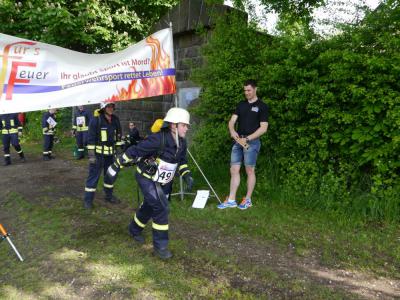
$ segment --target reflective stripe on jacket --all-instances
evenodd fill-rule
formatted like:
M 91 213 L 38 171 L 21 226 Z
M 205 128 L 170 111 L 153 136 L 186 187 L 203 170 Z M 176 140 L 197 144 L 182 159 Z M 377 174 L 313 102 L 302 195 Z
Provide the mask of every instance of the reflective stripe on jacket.
M 18 118 L 18 114 L 16 113 L 11 113 L 13 114 L 8 114 L 0 115 L 0 129 L 2 134 L 14 134 L 20 132 L 22 132 L 22 126 Z

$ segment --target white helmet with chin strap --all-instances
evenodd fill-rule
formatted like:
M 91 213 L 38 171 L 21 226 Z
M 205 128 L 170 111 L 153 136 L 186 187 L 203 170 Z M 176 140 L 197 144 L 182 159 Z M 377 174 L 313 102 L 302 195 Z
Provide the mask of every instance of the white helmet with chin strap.
M 100 103 L 100 109 L 103 109 L 109 105 L 112 105 L 115 109 L 115 103 L 111 102 L 104 102 L 106 101 Z
M 164 119 L 164 122 L 175 123 L 181 123 L 185 124 L 190 125 L 190 115 L 188 111 L 182 108 L 174 107 L 170 109 L 169 109 Z

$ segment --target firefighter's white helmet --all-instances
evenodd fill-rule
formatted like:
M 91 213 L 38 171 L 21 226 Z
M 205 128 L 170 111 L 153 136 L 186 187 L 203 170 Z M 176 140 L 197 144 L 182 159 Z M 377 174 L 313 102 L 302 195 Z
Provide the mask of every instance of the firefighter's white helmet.
M 115 108 L 115 103 L 111 102 L 101 102 L 100 105 L 100 109 L 104 109 L 106 106 L 111 105 Z
M 174 107 L 170 109 L 169 109 L 164 119 L 165 122 L 174 123 L 183 123 L 189 125 L 190 123 L 190 115 L 188 111 L 182 108 Z

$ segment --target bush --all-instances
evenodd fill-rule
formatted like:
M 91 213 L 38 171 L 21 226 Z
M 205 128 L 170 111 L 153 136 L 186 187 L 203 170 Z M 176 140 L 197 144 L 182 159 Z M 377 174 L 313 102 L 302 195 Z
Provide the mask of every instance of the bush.
M 45 111 L 36 111 L 34 112 L 28 112 L 26 115 L 26 124 L 24 130 L 24 134 L 28 140 L 42 140 L 42 128 L 41 124 L 42 116 Z M 72 116 L 72 108 L 63 108 L 57 110 L 57 135 L 63 134 L 63 132 L 71 130 Z
M 275 159 L 273 163 L 279 170 L 279 184 L 292 193 L 294 201 L 312 206 L 345 211 L 350 207 L 367 217 L 399 219 L 400 198 L 398 193 L 400 184 L 400 84 L 398 80 L 400 60 L 398 49 L 400 36 L 389 33 L 399 31 L 400 23 L 396 21 L 400 15 L 399 4 L 382 5 L 380 9 L 368 15 L 362 24 L 328 40 L 321 40 L 311 34 L 287 35 L 273 38 L 259 33 L 251 26 L 247 26 L 241 18 L 233 15 L 218 22 L 209 43 L 204 49 L 207 64 L 197 71 L 193 77 L 203 88 L 199 105 L 193 112 L 202 118 L 203 125 L 194 138 L 199 158 L 206 162 L 229 158 L 230 139 L 227 129 L 227 123 L 233 110 L 242 98 L 242 82 L 248 78 L 256 78 L 259 83 L 258 93 L 270 106 L 269 130 L 263 141 L 260 158 L 268 154 Z M 363 212 L 359 208 L 361 194 L 366 200 L 361 205 Z

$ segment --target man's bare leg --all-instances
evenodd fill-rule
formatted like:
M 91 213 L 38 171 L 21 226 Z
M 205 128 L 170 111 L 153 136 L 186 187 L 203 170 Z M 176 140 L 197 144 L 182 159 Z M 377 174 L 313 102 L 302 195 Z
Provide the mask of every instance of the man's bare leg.
M 255 167 L 246 166 L 245 169 L 246 169 L 247 179 L 247 188 L 246 199 L 251 199 L 252 193 L 253 193 L 256 182 Z
M 240 183 L 240 165 L 231 165 L 230 171 L 231 175 L 230 186 L 230 191 L 229 198 L 227 199 L 234 200 L 236 199 L 236 193 Z

